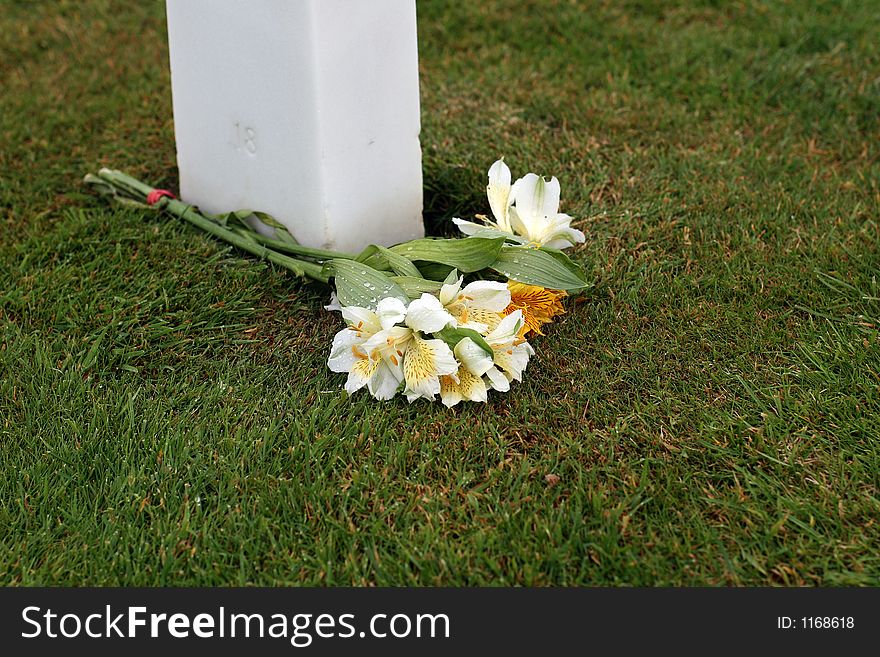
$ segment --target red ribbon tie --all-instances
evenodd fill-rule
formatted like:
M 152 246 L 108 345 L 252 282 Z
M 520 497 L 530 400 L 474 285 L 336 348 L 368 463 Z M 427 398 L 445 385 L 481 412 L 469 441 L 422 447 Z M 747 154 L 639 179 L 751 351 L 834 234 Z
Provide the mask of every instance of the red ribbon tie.
M 159 201 L 163 197 L 167 197 L 173 199 L 177 198 L 173 193 L 167 190 L 161 189 L 153 189 L 146 197 L 146 203 L 149 205 L 153 205 Z

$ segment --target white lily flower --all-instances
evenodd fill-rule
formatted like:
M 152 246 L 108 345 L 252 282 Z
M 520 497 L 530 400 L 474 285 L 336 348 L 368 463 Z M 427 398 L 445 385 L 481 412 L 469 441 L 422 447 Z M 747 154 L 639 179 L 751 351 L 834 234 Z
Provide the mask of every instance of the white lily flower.
M 552 177 L 549 182 L 533 173 L 529 173 L 514 184 L 510 196 L 514 204 L 509 213 L 510 223 L 514 232 L 526 238 L 530 244 L 552 248 L 563 249 L 585 241 L 585 235 L 580 231 L 569 226 L 572 219 L 569 215 L 558 212 L 560 199 L 560 184 L 556 177 Z
M 571 216 L 559 212 L 560 188 L 558 180 L 553 176 L 549 182 L 531 172 L 510 185 L 511 172 L 502 159 L 495 162 L 489 170 L 489 182 L 487 193 L 494 220 L 477 215 L 485 221 L 483 225 L 456 218 L 452 220 L 466 236 L 480 236 L 505 235 L 517 242 L 562 249 L 585 241 L 584 233 L 570 226 Z
M 412 332 L 412 338 L 404 355 L 403 370 L 405 385 L 404 393 L 410 403 L 421 397 L 433 400 L 441 390 L 440 377 L 445 376 L 454 376 L 458 371 L 459 365 L 454 356 L 452 351 L 446 343 L 438 339 L 426 339 L 417 332 Z
M 393 332 L 401 327 L 391 327 L 387 330 L 383 330 L 380 316 L 372 310 L 358 307 L 342 307 L 342 314 L 349 326 L 336 334 L 328 360 L 328 365 L 332 372 L 348 372 L 345 388 L 349 395 L 366 386 L 375 399 L 384 400 L 391 399 L 395 394 L 403 378 L 402 358 L 398 337 L 406 340 L 409 336 L 398 336 Z
M 503 312 L 511 302 L 511 293 L 506 283 L 493 281 L 473 281 L 462 289 L 463 277 L 459 277 L 456 282 L 443 284 L 439 294 L 440 304 L 451 314 L 457 327 L 472 329 L 482 334 L 494 330 L 503 318 Z
M 509 383 L 513 380 L 521 381 L 523 372 L 526 368 L 529 358 L 535 353 L 533 348 L 520 334 L 524 322 L 521 311 L 517 310 L 504 318 L 494 331 L 485 337 L 486 341 L 494 351 L 493 366 L 484 372 L 492 388 L 501 391 L 509 390 Z

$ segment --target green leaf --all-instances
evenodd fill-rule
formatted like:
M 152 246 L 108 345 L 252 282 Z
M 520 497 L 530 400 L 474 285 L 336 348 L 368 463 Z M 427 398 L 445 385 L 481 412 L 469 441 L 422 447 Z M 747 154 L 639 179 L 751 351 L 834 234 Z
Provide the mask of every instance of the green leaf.
M 446 280 L 452 273 L 458 271 L 453 267 L 437 263 L 429 263 L 423 262 L 419 264 L 418 268 L 422 277 L 431 280 Z M 456 273 L 456 281 L 459 274 Z
M 529 240 L 523 237 L 505 232 L 501 230 L 487 226 L 479 228 L 475 233 L 467 236 L 467 239 L 476 238 L 492 238 L 503 237 L 506 241 L 521 244 L 527 244 Z
M 491 357 L 494 358 L 494 352 L 490 346 L 478 332 L 472 329 L 464 328 L 456 328 L 448 326 L 443 329 L 434 333 L 434 336 L 442 340 L 452 349 L 464 338 L 470 338 Z
M 361 262 L 381 271 L 386 271 L 391 270 L 398 276 L 421 278 L 422 276 L 418 269 L 410 260 L 381 245 L 369 245 L 356 258 L 358 262 Z
M 398 276 L 404 276 L 417 278 L 421 276 L 420 272 L 414 264 L 409 260 L 385 247 L 379 246 L 379 251 L 387 260 L 389 265 Z
M 250 214 L 254 216 L 266 225 L 274 228 L 277 230 L 289 233 L 286 227 L 275 219 L 270 215 L 264 212 L 256 211 L 250 211 Z
M 274 229 L 273 239 L 297 246 L 297 241 L 290 233 L 285 226 L 266 213 L 247 209 L 242 209 L 235 211 L 219 214 L 210 214 L 200 210 L 200 214 L 224 227 L 234 226 L 252 233 L 259 234 L 254 224 L 254 219 Z
M 580 290 L 588 286 L 583 270 L 560 251 L 536 249 L 517 246 L 503 246 L 497 260 L 491 265 L 492 269 L 510 279 L 518 282 L 552 289 L 569 291 Z
M 225 228 L 237 227 L 250 232 L 255 230 L 244 220 L 253 214 L 250 210 L 241 210 L 218 214 L 211 214 L 196 208 L 196 211 L 205 218 Z
M 403 288 L 391 280 L 387 275 L 364 264 L 352 260 L 340 259 L 334 259 L 324 264 L 323 273 L 334 277 L 337 297 L 343 306 L 357 306 L 375 310 L 380 300 L 387 297 L 394 297 L 399 299 L 404 303 L 409 303 L 409 298 Z
M 505 239 L 502 236 L 497 238 L 437 239 L 419 239 L 393 246 L 390 250 L 412 261 L 417 261 L 442 264 L 458 269 L 465 274 L 482 270 L 495 263 Z
M 113 184 L 113 182 L 99 177 L 92 174 L 87 174 L 84 179 L 84 182 L 91 187 L 93 191 L 107 197 L 114 202 L 124 206 L 140 209 L 146 209 L 159 210 L 154 206 L 150 206 L 131 197 L 127 191 L 121 189 Z
M 117 192 L 111 183 L 90 173 L 85 175 L 83 182 L 88 185 L 98 194 L 110 196 L 115 196 Z
M 425 279 L 420 277 L 400 276 L 390 276 L 389 279 L 401 287 L 410 299 L 415 299 L 420 297 L 424 292 L 434 293 L 440 290 L 442 283 Z
M 299 244 L 295 237 L 292 235 L 286 227 L 275 219 L 270 215 L 266 213 L 258 211 L 255 211 L 251 214 L 264 224 L 275 229 L 274 235 L 275 239 L 293 244 Z
M 384 257 L 380 251 L 379 246 L 372 244 L 364 248 L 355 258 L 356 261 L 367 265 L 379 271 L 391 271 L 391 268 L 386 257 Z

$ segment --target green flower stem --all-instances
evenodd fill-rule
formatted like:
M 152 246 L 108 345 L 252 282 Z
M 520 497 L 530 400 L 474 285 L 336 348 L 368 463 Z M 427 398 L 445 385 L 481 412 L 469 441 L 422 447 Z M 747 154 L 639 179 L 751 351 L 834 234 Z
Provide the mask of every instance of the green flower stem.
M 300 260 L 275 251 L 260 243 L 250 235 L 244 235 L 227 228 L 204 217 L 191 206 L 176 199 L 162 197 L 154 206 L 190 223 L 199 228 L 247 252 L 285 268 L 300 276 L 306 277 L 325 283 L 330 279 L 323 271 L 323 266 L 317 263 Z M 155 189 L 121 172 L 107 169 L 102 169 L 97 176 L 136 201 L 145 203 L 147 195 Z
M 335 259 L 355 259 L 353 255 L 341 252 L 308 247 L 268 237 L 259 233 L 254 232 L 250 233 L 256 241 L 274 250 L 300 255 L 323 261 Z M 241 232 L 247 232 L 242 229 Z

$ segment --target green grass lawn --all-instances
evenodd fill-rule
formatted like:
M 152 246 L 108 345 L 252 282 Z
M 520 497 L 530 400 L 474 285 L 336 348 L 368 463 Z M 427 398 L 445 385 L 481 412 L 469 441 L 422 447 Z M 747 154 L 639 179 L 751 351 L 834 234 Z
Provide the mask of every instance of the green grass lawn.
M 608 585 L 867 585 L 880 583 L 880 215 L 880 2 L 418 2 L 426 219 L 433 234 L 452 233 L 449 218 L 487 212 L 484 171 L 501 154 L 518 174 L 530 170 L 559 176 L 566 210 L 588 240 L 572 253 L 596 282 L 541 339 L 524 383 L 484 405 L 377 403 L 362 393 L 349 400 L 324 363 L 340 318 L 321 309 L 329 291 L 256 261 L 168 217 L 114 208 L 83 193 L 82 174 L 109 165 L 161 186 L 177 187 L 163 2 L 1 0 L 0 24 L 0 583 L 31 585 Z

